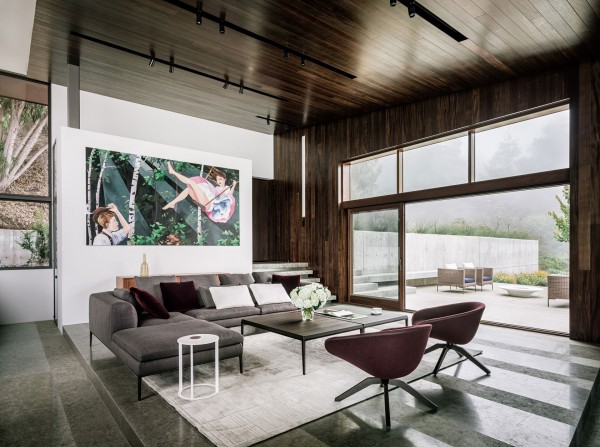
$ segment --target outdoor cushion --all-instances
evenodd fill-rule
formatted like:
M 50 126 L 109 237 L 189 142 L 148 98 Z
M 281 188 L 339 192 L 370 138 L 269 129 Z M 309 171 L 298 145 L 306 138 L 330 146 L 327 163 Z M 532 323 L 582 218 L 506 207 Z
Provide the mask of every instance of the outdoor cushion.
M 127 329 L 114 333 L 112 337 L 113 342 L 137 360 L 141 362 L 178 356 L 178 347 L 177 338 L 192 334 L 213 334 L 219 336 L 219 348 L 243 343 L 243 336 L 237 332 L 206 321 L 199 320 L 181 321 L 177 324 L 168 324 L 157 326 L 150 326 Z M 194 352 L 197 352 L 214 349 L 214 344 L 210 344 L 194 346 Z
M 252 275 L 256 283 L 271 283 L 273 274 L 272 272 L 252 272 Z
M 475 279 L 474 278 L 466 277 L 465 278 L 464 282 L 467 283 L 471 283 L 475 282 Z
M 486 281 L 491 281 L 492 279 L 492 277 L 488 276 L 483 276 L 483 280 Z
M 251 307 L 248 306 L 244 307 L 239 307 L 222 309 L 210 308 L 204 308 L 191 310 L 185 313 L 187 315 L 201 320 L 212 321 L 218 321 L 243 317 L 260 314 L 260 309 L 254 306 Z
M 200 302 L 196 293 L 193 281 L 184 281 L 182 282 L 160 283 L 160 287 L 163 295 L 163 299 L 165 307 L 169 312 L 184 312 L 188 310 L 200 307 Z
M 449 269 L 457 269 L 457 265 L 454 263 L 446 263 L 448 264 L 444 264 L 444 268 Z
M 469 262 L 465 262 L 464 264 L 463 262 L 463 268 L 475 268 L 474 263 Z
M 148 314 L 144 314 L 139 318 L 138 325 L 140 327 L 149 326 L 153 326 L 169 324 L 176 323 L 183 321 L 193 320 L 193 318 L 187 315 L 183 314 L 179 312 L 169 312 L 170 317 L 167 319 L 155 318 Z
M 255 305 L 250 294 L 248 287 L 244 285 L 239 286 L 221 287 L 210 287 L 209 289 L 216 308 L 221 309 L 237 307 L 251 306 Z
M 163 305 L 162 293 L 160 287 L 160 282 L 176 282 L 177 280 L 176 276 L 154 276 L 142 277 L 136 276 L 134 278 L 137 288 L 145 290 L 151 294 Z
M 255 282 L 253 276 L 249 273 L 244 274 L 219 274 L 219 278 L 222 285 L 247 285 L 251 284 Z
M 282 284 L 276 283 L 278 284 L 252 284 L 248 286 L 257 304 L 260 305 L 290 302 L 290 298 Z

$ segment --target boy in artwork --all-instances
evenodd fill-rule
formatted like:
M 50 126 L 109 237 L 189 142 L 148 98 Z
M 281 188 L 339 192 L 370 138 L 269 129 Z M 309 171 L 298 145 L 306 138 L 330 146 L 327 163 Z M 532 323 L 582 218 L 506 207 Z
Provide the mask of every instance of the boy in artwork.
M 94 237 L 93 245 L 98 246 L 118 245 L 129 236 L 131 229 L 127 221 L 115 205 L 112 203 L 105 207 L 98 207 L 93 213 L 93 220 L 103 229 Z M 119 229 L 119 222 L 122 227 L 122 229 Z

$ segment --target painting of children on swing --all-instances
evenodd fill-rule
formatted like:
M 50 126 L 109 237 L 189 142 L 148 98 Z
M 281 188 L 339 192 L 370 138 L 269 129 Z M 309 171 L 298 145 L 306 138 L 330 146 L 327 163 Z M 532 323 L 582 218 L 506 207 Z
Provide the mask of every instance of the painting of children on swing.
M 217 245 L 222 246 L 239 245 L 239 171 L 235 169 L 163 159 L 154 157 L 110 151 L 98 148 L 86 148 L 87 199 L 87 245 Z M 118 238 L 110 236 L 123 233 L 125 237 Z M 106 215 L 107 219 L 97 217 Z

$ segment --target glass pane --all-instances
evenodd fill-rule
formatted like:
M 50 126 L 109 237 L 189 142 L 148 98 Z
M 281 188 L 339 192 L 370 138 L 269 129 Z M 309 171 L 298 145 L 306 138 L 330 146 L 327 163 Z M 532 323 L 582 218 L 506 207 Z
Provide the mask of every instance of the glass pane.
M 27 102 L 8 98 L 0 97 L 0 123 L 3 127 L 0 137 L 0 193 L 48 196 L 48 110 L 47 106 Z
M 565 168 L 569 168 L 569 111 L 565 110 L 540 117 L 476 133 L 475 138 L 475 176 L 478 181 L 527 174 Z
M 5 201 L 0 201 L 0 268 L 9 267 L 49 267 L 50 263 L 49 216 L 49 208 L 48 204 Z
M 406 308 L 414 310 L 462 301 L 480 301 L 486 304 L 484 320 L 563 332 L 569 332 L 569 300 L 554 299 L 548 287 L 548 275 L 563 279 L 569 270 L 569 187 L 552 187 L 529 190 L 410 204 L 405 207 L 406 234 L 405 245 Z
M 457 138 L 409 150 L 403 153 L 403 180 L 404 192 L 468 183 L 468 135 Z
M 397 192 L 397 170 L 396 153 L 361 162 L 355 163 L 350 165 L 350 195 L 351 200 L 367 198 L 385 195 L 394 194 Z
M 382 210 L 352 213 L 353 235 L 353 294 L 392 300 L 398 300 L 398 253 L 399 249 L 398 230 L 398 210 Z

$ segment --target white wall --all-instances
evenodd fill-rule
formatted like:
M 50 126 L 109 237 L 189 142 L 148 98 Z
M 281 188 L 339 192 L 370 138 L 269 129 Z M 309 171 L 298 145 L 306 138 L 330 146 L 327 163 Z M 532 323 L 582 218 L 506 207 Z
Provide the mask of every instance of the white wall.
M 252 160 L 252 177 L 273 179 L 273 143 L 272 136 L 145 106 L 81 91 L 81 129 L 159 143 L 248 159 Z M 53 287 L 51 270 L 26 270 L 24 271 L 0 271 L 0 324 L 52 319 Z M 61 127 L 67 124 L 67 88 L 52 84 L 51 89 L 51 129 L 53 140 L 58 137 Z M 154 260 L 150 257 L 151 273 L 157 273 L 156 266 L 163 260 Z M 90 270 L 99 268 L 97 277 L 108 276 L 98 266 L 89 266 Z M 166 158 L 177 158 L 174 154 L 161 154 Z M 139 259 L 128 273 L 135 273 L 135 265 L 139 265 Z M 247 237 L 251 240 L 251 232 Z M 226 271 L 234 271 L 230 267 Z M 250 207 L 250 198 L 247 202 Z
M 86 130 L 198 150 L 253 160 L 252 177 L 273 179 L 273 136 L 163 110 L 82 91 L 80 97 L 81 115 L 80 128 Z M 67 125 L 67 88 L 52 84 L 51 89 L 52 113 L 52 134 L 55 139 L 60 128 Z
M 88 322 L 88 300 L 90 293 L 114 289 L 117 276 L 138 274 L 143 252 L 146 253 L 151 274 L 162 274 L 208 272 L 250 272 L 252 267 L 252 162 L 248 160 L 177 147 L 62 127 L 56 150 L 57 160 L 56 164 L 58 203 L 57 209 L 58 227 L 58 318 L 59 326 Z M 86 216 L 85 212 L 86 192 L 85 146 L 111 150 L 227 167 L 239 170 L 240 247 L 110 246 L 86 246 Z

